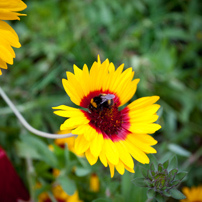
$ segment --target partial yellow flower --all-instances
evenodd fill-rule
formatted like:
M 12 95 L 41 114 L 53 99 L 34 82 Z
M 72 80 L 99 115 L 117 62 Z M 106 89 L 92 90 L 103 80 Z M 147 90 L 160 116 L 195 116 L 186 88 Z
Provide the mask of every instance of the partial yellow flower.
M 182 190 L 182 191 L 187 198 L 180 201 L 183 202 L 202 202 L 202 186 L 197 186 L 199 187 L 190 187 L 192 188 L 184 187 Z
M 100 182 L 98 177 L 94 172 L 92 175 L 91 173 L 90 180 L 90 190 L 93 192 L 98 192 L 100 188 Z
M 66 147 L 65 146 L 65 144 L 67 144 L 69 151 L 70 151 L 81 157 L 85 155 L 83 154 L 78 154 L 76 150 L 75 149 L 74 144 L 75 146 L 75 138 L 76 138 L 74 135 L 73 137 L 65 138 L 56 139 L 54 143 L 62 148 Z M 58 134 L 66 134 L 71 133 L 71 130 L 66 130 L 62 131 L 59 131 Z
M 19 39 L 16 33 L 12 28 L 12 27 L 2 20 L 19 20 L 21 19 L 17 16 L 23 16 L 26 14 L 21 14 L 16 12 L 16 11 L 20 11 L 25 9 L 27 7 L 25 3 L 23 1 L 19 0 L 1 0 L 0 3 L 0 68 L 6 69 L 7 69 L 7 63 L 9 64 L 13 64 L 13 58 L 15 58 L 15 53 L 12 47 L 18 48 L 22 46 L 19 42 Z M 2 74 L 1 69 L 0 70 L 0 75 Z
M 79 109 L 63 105 L 52 108 L 58 110 L 53 113 L 68 118 L 61 126 L 59 130 L 68 130 L 72 133 L 78 135 L 75 141 L 75 149 L 78 154 L 84 153 L 87 159 L 91 165 L 95 164 L 99 158 L 105 167 L 110 166 L 111 178 L 114 174 L 114 167 L 121 175 L 126 170 L 134 173 L 134 165 L 133 158 L 144 164 L 149 164 L 149 159 L 146 154 L 151 153 L 156 153 L 155 149 L 150 147 L 158 142 L 150 135 L 162 127 L 158 124 L 154 123 L 158 118 L 157 111 L 161 105 L 154 104 L 159 98 L 159 96 L 144 97 L 134 101 L 121 110 L 120 107 L 127 103 L 133 96 L 136 91 L 139 79 L 133 80 L 134 73 L 131 67 L 123 71 L 124 64 L 120 65 L 115 71 L 114 63 L 109 63 L 108 59 L 101 63 L 98 55 L 98 61 L 94 62 L 90 70 L 84 64 L 82 71 L 74 64 L 74 74 L 70 72 L 66 72 L 68 78 L 62 80 L 64 88 L 66 92 L 74 103 L 85 109 Z
M 83 201 L 79 199 L 78 191 L 74 191 L 76 192 L 72 195 L 71 196 L 66 193 L 62 188 L 60 185 L 57 185 L 53 187 L 52 190 L 53 195 L 58 202 L 83 202 Z M 51 202 L 51 200 L 46 192 L 42 193 L 41 193 L 38 198 L 38 202 Z

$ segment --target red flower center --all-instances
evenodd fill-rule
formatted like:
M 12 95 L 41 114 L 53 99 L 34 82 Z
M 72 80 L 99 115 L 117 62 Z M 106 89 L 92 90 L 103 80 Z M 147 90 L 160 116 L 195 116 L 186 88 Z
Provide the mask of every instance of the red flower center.
M 127 129 L 129 125 L 128 118 L 128 114 L 126 110 L 119 111 L 116 103 L 113 102 L 113 99 L 108 99 L 102 100 L 103 95 L 101 93 L 100 95 L 95 97 L 91 99 L 91 103 L 88 108 L 89 110 L 88 116 L 90 120 L 90 125 L 97 131 L 102 133 L 104 138 L 106 139 L 110 138 L 113 141 L 119 141 L 120 139 L 124 140 L 126 136 L 129 132 L 128 133 Z M 111 97 L 107 95 L 109 98 Z

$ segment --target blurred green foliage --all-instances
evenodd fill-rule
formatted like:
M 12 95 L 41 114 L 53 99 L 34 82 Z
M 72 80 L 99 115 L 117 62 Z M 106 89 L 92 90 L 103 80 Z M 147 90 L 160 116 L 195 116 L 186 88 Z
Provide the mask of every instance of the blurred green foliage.
M 64 119 L 53 114 L 51 107 L 61 104 L 74 106 L 63 89 L 61 79 L 66 78 L 65 71 L 72 71 L 73 63 L 81 68 L 85 63 L 90 67 L 99 53 L 102 61 L 108 58 L 117 66 L 124 62 L 126 68 L 132 66 L 136 72 L 135 77 L 141 79 L 136 94 L 133 99 L 144 96 L 153 95 L 159 95 L 161 98 L 159 102 L 162 107 L 159 112 L 162 129 L 153 136 L 160 142 L 155 148 L 159 151 L 156 156 L 161 163 L 170 158 L 173 154 L 177 154 L 179 163 L 179 169 L 186 170 L 189 174 L 183 184 L 189 186 L 197 185 L 202 183 L 202 162 L 201 158 L 202 152 L 202 71 L 202 5 L 199 0 L 138 0 L 134 1 L 114 0 L 109 1 L 105 0 L 100 1 L 84 0 L 35 0 L 25 2 L 28 7 L 23 13 L 27 13 L 27 17 L 21 17 L 21 21 L 11 24 L 18 34 L 22 45 L 21 49 L 15 49 L 16 57 L 14 65 L 4 72 L 0 79 L 0 84 L 32 126 L 43 131 L 57 132 Z M 50 188 L 49 184 L 56 179 L 50 174 L 50 169 L 55 168 L 60 169 L 62 174 L 80 191 L 80 197 L 85 201 L 91 201 L 100 197 L 108 197 L 115 202 L 128 202 L 132 201 L 141 202 L 146 201 L 146 190 L 132 186 L 131 180 L 134 174 L 125 173 L 122 177 L 117 174 L 112 180 L 108 171 L 99 163 L 91 167 L 84 159 L 80 159 L 73 154 L 64 154 L 68 151 L 55 147 L 54 154 L 48 150 L 48 145 L 53 143 L 53 140 L 35 137 L 28 133 L 21 125 L 2 99 L 0 101 L 0 144 L 7 152 L 19 174 L 30 189 L 32 196 L 36 198 L 33 188 L 34 182 L 39 181 L 48 191 Z M 99 193 L 93 193 L 89 191 L 89 174 L 94 172 L 99 175 L 101 182 L 101 188 Z M 75 173 L 70 170 L 75 166 L 79 168 Z M 58 179 L 61 184 L 65 184 L 64 180 Z M 135 173 L 138 177 L 138 169 Z

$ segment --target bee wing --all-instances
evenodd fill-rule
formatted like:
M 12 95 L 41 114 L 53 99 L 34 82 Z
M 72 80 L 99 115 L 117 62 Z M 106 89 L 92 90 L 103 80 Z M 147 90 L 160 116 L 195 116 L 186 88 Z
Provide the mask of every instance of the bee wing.
M 111 99 L 115 98 L 115 95 L 111 94 L 107 94 L 105 95 L 101 95 L 102 100 L 101 104 L 107 101 L 107 100 L 111 100 Z

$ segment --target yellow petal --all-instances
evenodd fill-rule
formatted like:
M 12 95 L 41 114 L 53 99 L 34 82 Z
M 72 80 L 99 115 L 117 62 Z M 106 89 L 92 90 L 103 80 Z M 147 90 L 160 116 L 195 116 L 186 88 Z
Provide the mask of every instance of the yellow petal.
M 108 69 L 109 73 L 114 72 L 115 72 L 115 67 L 113 63 L 111 62 L 109 65 Z
M 127 136 L 127 141 L 128 141 L 134 145 L 134 146 L 147 153 L 157 153 L 157 151 L 149 145 L 144 143 L 144 142 L 139 141 L 135 136 L 135 134 L 132 134 Z
M 98 155 L 96 158 L 95 156 L 91 154 L 90 149 L 88 149 L 85 153 L 87 159 L 90 164 L 90 165 L 94 165 L 97 161 L 98 159 Z
M 63 86 L 66 92 L 69 96 L 72 101 L 73 102 L 77 105 L 79 105 L 81 100 L 77 93 L 76 92 L 76 88 L 75 90 L 74 86 L 71 85 L 66 79 L 62 79 Z
M 74 72 L 75 76 L 79 82 L 82 78 L 82 70 L 80 69 L 75 65 L 73 65 Z
M 156 121 L 157 121 L 158 117 L 158 115 L 147 115 L 147 114 L 144 116 L 145 115 L 137 117 L 133 119 L 132 117 L 130 120 L 130 122 L 131 124 L 136 123 L 152 123 Z
M 125 144 L 129 152 L 133 157 L 134 158 L 141 163 L 144 164 L 146 163 L 147 164 L 149 163 L 149 159 L 145 153 L 136 147 L 126 140 L 126 141 L 123 142 L 122 140 L 122 144 Z
M 59 109 L 63 108 L 62 110 L 55 111 L 53 112 L 59 116 L 64 117 L 83 117 L 85 116 L 83 112 L 80 110 L 75 108 L 69 107 L 62 105 L 61 106 L 55 107 L 52 108 L 55 109 Z M 66 109 L 64 109 L 65 106 Z
M 106 77 L 107 77 L 108 73 L 109 60 L 107 58 L 101 65 L 99 68 L 99 71 L 97 72 L 96 79 L 96 83 L 94 84 L 95 86 L 95 90 L 101 90 L 103 86 L 103 82 Z
M 72 84 L 70 85 L 73 85 L 76 90 L 77 95 L 80 97 L 80 101 L 84 96 L 84 93 L 80 82 L 76 77 L 75 75 L 70 72 L 66 72 L 67 76 L 68 82 Z
M 100 181 L 98 177 L 94 172 L 92 175 L 91 173 L 90 180 L 90 190 L 94 192 L 99 192 L 100 188 Z
M 76 128 L 77 126 L 82 125 L 89 123 L 89 121 L 86 117 L 82 116 L 84 117 L 80 116 L 82 117 L 75 117 L 67 119 L 60 127 L 60 130 L 64 130 Z
M 124 87 L 126 88 L 122 88 L 121 92 L 120 90 L 121 104 L 120 106 L 124 105 L 126 103 L 133 97 L 135 93 L 137 88 L 137 84 L 139 83 L 140 79 L 136 79 L 134 80 L 128 84 L 129 83 L 125 83 L 128 85 Z
M 119 153 L 114 143 L 111 139 L 104 139 L 105 151 L 106 156 L 109 162 L 114 165 L 117 165 L 119 160 Z
M 115 167 L 118 172 L 122 175 L 123 175 L 125 171 L 124 165 L 120 160 L 119 162 Z
M 111 179 L 114 175 L 114 165 L 109 162 L 108 162 L 110 170 L 111 175 Z
M 125 169 L 132 173 L 135 173 L 134 169 L 132 169 L 130 168 L 125 165 L 125 167 L 124 165 Z
M 83 136 L 84 135 L 79 135 L 81 136 L 77 136 L 77 138 L 75 140 L 75 150 L 78 154 L 82 154 L 82 153 L 86 152 L 86 149 L 87 151 L 90 145 L 90 142 L 86 140 Z
M 20 20 L 20 18 L 18 16 L 26 15 L 24 14 L 22 14 L 14 12 L 15 11 L 19 11 L 23 10 L 27 7 L 25 3 L 23 1 L 19 0 L 1 0 L 0 3 L 0 19 L 5 20 Z
M 75 129 L 71 131 L 71 133 L 77 135 L 84 134 L 86 126 L 87 127 L 89 126 L 87 125 L 81 125 L 79 126 Z
M 147 134 L 141 133 L 140 134 L 136 133 L 134 134 L 135 136 L 135 138 L 142 142 L 147 143 L 145 144 L 153 145 L 157 144 L 157 141 L 151 136 Z
M 1 60 L 5 61 L 6 63 L 13 64 L 13 59 L 15 56 L 15 54 L 12 48 L 7 44 L 2 44 L 1 42 L 0 47 L 0 51 L 1 55 L 0 56 Z
M 115 142 L 116 147 L 119 152 L 119 155 L 122 162 L 124 162 L 124 164 L 131 168 L 134 168 L 134 162 L 131 156 L 128 151 L 126 146 L 125 145 L 120 143 L 121 142 Z
M 95 137 L 92 142 L 90 147 L 91 153 L 95 156 L 99 156 L 100 153 L 102 149 L 104 141 L 103 136 L 102 134 L 98 134 L 98 132 L 95 136 Z
M 161 128 L 162 127 L 158 124 L 152 123 L 153 124 L 149 124 L 145 123 L 147 124 L 141 123 L 135 123 L 133 124 L 132 124 L 128 130 L 132 132 L 133 133 L 147 133 L 151 134 L 155 132 Z
M 0 61 L 0 68 L 7 69 L 7 65 L 6 62 L 4 62 L 1 58 Z
M 88 141 L 92 141 L 97 135 L 97 134 L 96 130 L 89 125 L 85 128 L 84 135 L 84 136 Z
M 146 106 L 143 108 L 137 109 L 136 111 L 133 107 L 132 110 L 130 107 L 129 110 L 129 114 L 130 118 L 134 118 L 133 119 L 144 116 L 154 115 L 160 107 L 161 106 L 157 104 L 153 104 L 153 105 Z
M 82 76 L 82 80 L 80 81 L 81 83 L 82 88 L 85 96 L 86 96 L 88 95 L 90 91 L 90 86 L 91 88 L 90 83 L 89 71 L 87 66 L 86 63 L 83 67 Z
M 129 108 L 135 110 L 135 109 L 144 108 L 146 106 L 151 105 L 157 101 L 158 101 L 160 97 L 158 96 L 149 96 L 147 97 L 143 97 L 138 99 L 134 101 L 128 105 Z
M 98 53 L 97 59 L 97 63 L 100 64 L 101 64 L 101 62 L 99 54 Z
M 105 152 L 105 150 L 103 147 L 102 149 L 99 156 L 100 160 L 105 167 L 107 167 L 108 164 Z

